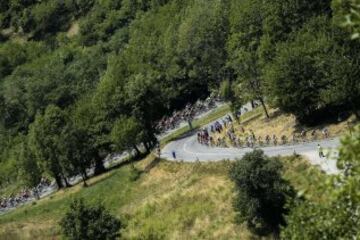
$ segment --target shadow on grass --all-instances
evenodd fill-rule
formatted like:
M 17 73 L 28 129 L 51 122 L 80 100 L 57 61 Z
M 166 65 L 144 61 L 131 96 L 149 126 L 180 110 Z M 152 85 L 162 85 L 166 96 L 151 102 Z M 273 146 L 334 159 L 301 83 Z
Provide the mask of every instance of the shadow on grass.
M 130 165 L 143 159 L 149 154 L 147 153 L 142 153 L 135 156 L 133 156 L 128 158 L 121 162 L 110 167 L 106 169 L 106 171 L 101 174 L 97 175 L 96 174 L 96 177 L 100 177 L 105 174 L 110 173 L 109 176 L 103 178 L 91 183 L 87 182 L 87 186 L 85 187 L 90 187 L 102 182 L 106 180 L 110 177 L 116 172 L 112 171 L 129 165 Z M 93 176 L 86 180 L 89 180 L 95 176 Z M 77 183 L 79 184 L 83 183 L 81 182 Z M 74 186 L 78 184 L 73 185 Z
M 302 123 L 297 121 L 295 127 L 295 133 L 300 134 L 304 129 L 306 132 L 313 131 L 320 131 L 327 127 L 329 125 L 334 124 L 338 124 L 345 121 L 347 122 L 347 126 L 351 128 L 355 126 L 359 121 L 357 118 L 351 119 L 352 116 L 350 112 L 342 112 L 337 115 L 335 115 L 326 119 L 320 118 L 319 120 L 315 121 L 311 124 Z
M 270 119 L 274 119 L 278 117 L 279 117 L 284 114 L 284 112 L 278 109 L 276 109 L 275 112 L 274 112 L 270 115 Z
M 103 174 L 97 176 L 102 178 L 92 182 L 88 182 L 88 180 L 92 179 L 90 177 L 87 181 L 87 185 L 86 186 L 82 185 L 83 187 L 88 188 L 86 187 L 91 187 L 103 182 L 104 181 L 108 179 L 114 175 L 115 173 L 116 172 L 112 172 L 107 176 L 103 177 L 101 177 L 107 173 L 108 172 L 104 172 Z M 83 182 L 79 182 L 79 184 L 83 184 Z
M 125 166 L 135 163 L 145 158 L 150 153 L 144 152 L 146 153 L 141 153 L 135 156 L 132 156 L 123 161 L 118 164 L 115 165 L 108 168 L 107 168 L 106 172 L 110 172 L 111 171 L 122 167 Z
M 156 158 L 148 164 L 144 169 L 142 172 L 143 173 L 147 173 L 152 169 L 158 165 L 161 161 L 161 158 Z
M 240 124 L 244 124 L 259 118 L 264 114 L 261 112 L 260 113 L 256 113 L 253 115 L 241 121 L 240 120 Z

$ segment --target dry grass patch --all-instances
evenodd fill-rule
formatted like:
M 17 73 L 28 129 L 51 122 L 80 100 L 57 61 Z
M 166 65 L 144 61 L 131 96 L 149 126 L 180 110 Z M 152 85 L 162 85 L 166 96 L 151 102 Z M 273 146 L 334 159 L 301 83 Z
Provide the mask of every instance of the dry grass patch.
M 262 136 L 263 138 L 267 135 L 272 135 L 274 134 L 279 137 L 283 135 L 287 136 L 290 139 L 294 133 L 299 134 L 303 129 L 309 132 L 315 130 L 317 131 L 317 138 L 322 138 L 320 131 L 326 127 L 329 131 L 330 137 L 338 136 L 349 130 L 348 129 L 348 121 L 353 125 L 356 121 L 355 116 L 352 116 L 348 119 L 337 123 L 325 124 L 320 125 L 315 127 L 307 127 L 299 125 L 296 121 L 296 119 L 293 115 L 280 112 L 280 110 L 276 109 L 270 109 L 270 119 L 268 119 L 264 116 L 247 122 L 242 125 L 246 130 L 253 130 L 256 136 Z M 237 125 L 236 128 L 239 133 L 241 126 Z M 308 132 L 308 137 L 310 137 L 309 134 Z
M 0 239 L 5 240 L 13 240 L 34 239 L 38 240 L 53 239 L 61 239 L 57 236 L 59 235 L 59 230 L 56 226 L 58 225 L 52 221 L 47 221 L 45 222 L 31 222 L 15 223 L 9 224 L 5 226 L 0 228 Z
M 192 163 L 194 164 L 170 162 L 163 161 L 154 169 L 149 172 L 139 183 L 143 187 L 144 187 L 152 192 L 145 198 L 140 198 L 132 204 L 123 206 L 122 213 L 127 215 L 129 220 L 128 225 L 124 232 L 125 239 L 149 239 L 144 236 L 150 236 L 155 239 L 250 239 L 251 234 L 247 231 L 245 227 L 239 226 L 234 223 L 235 214 L 232 207 L 233 191 L 233 184 L 230 180 L 227 175 L 228 164 L 226 162 L 216 163 Z
M 330 138 L 336 137 L 340 136 L 349 130 L 349 126 L 354 126 L 358 122 L 355 116 L 352 116 L 345 120 L 335 123 L 326 123 L 313 127 L 307 127 L 298 124 L 295 117 L 290 114 L 286 114 L 277 109 L 269 109 L 270 119 L 268 119 L 263 115 L 255 115 L 255 117 L 247 121 L 244 121 L 239 124 L 235 122 L 233 124 L 236 136 L 240 137 L 244 141 L 246 136 L 250 136 L 252 132 L 255 134 L 256 138 L 261 137 L 263 143 L 265 143 L 265 138 L 268 134 L 271 137 L 276 134 L 279 144 L 281 141 L 281 136 L 285 135 L 288 141 L 292 141 L 294 133 L 300 141 L 300 132 L 304 129 L 307 133 L 306 140 L 318 140 L 324 138 L 322 130 L 327 127 Z M 213 134 L 214 139 L 225 138 L 227 146 L 233 146 L 225 131 L 220 134 Z M 311 134 L 314 129 L 316 134 L 313 137 Z M 245 132 L 242 131 L 244 128 Z

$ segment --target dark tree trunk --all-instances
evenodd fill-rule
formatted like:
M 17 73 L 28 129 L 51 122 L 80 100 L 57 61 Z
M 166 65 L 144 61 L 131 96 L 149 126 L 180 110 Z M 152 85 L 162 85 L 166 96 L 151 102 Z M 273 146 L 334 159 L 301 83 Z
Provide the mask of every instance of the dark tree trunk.
M 83 182 L 83 186 L 86 187 L 88 186 L 86 182 L 87 176 L 86 177 L 86 172 L 87 171 L 83 172 L 82 177 Z
M 280 240 L 280 228 L 279 230 L 278 228 L 274 230 L 273 235 L 274 240 Z
M 193 130 L 193 128 L 191 120 L 189 118 L 188 123 L 190 130 Z
M 155 147 L 158 143 L 158 140 L 156 138 L 152 138 L 154 139 L 151 141 L 151 148 Z
M 147 153 L 151 152 L 150 151 L 150 148 L 148 144 L 148 142 L 143 142 L 143 144 L 145 148 Z
M 60 176 L 55 176 L 55 180 L 59 189 L 63 188 L 64 186 L 62 180 Z
M 104 166 L 102 157 L 97 154 L 95 158 L 95 166 L 94 175 L 98 175 L 104 173 L 106 170 Z
M 355 115 L 358 121 L 359 119 L 360 121 L 360 112 L 359 105 L 354 101 L 350 101 L 351 109 L 352 111 Z
M 156 142 L 157 144 L 157 139 L 154 134 L 153 132 L 149 132 L 148 135 L 148 140 L 149 146 L 148 144 L 149 148 L 150 148 L 154 146 L 155 146 Z
M 136 152 L 136 154 L 137 156 L 141 154 L 140 150 L 139 149 L 135 144 L 134 146 L 133 146 Z
M 255 107 L 254 100 L 252 100 L 250 101 L 252 109 L 256 108 Z
M 260 101 L 265 113 L 267 118 L 270 118 L 268 111 L 264 102 L 263 98 L 260 97 L 259 100 Z
M 234 117 L 236 122 L 239 123 L 240 123 L 241 111 L 241 107 L 240 110 L 240 118 L 239 115 L 237 113 L 239 109 L 236 108 L 233 102 L 231 102 L 230 105 L 231 112 L 233 116 Z
M 63 175 L 62 174 L 63 181 L 64 179 L 65 185 L 66 187 L 70 187 L 71 186 L 68 181 L 66 177 Z

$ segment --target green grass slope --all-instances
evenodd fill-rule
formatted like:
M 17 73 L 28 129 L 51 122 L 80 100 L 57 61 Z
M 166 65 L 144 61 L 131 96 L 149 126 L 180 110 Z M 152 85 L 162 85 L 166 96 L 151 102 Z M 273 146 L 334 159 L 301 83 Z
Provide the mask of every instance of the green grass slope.
M 90 187 L 84 188 L 81 184 L 59 192 L 34 204 L 27 205 L 0 217 L 0 239 L 60 239 L 60 230 L 57 223 L 64 213 L 72 199 L 82 197 L 92 203 L 102 202 L 111 212 L 122 219 L 126 226 L 122 233 L 124 239 L 258 239 L 248 231 L 244 225 L 237 225 L 234 220 L 235 214 L 232 208 L 233 190 L 233 185 L 227 175 L 228 169 L 231 165 L 228 161 L 213 163 L 186 163 L 162 161 L 147 173 L 142 174 L 138 180 L 133 181 L 131 166 L 126 166 L 90 180 Z M 320 186 L 326 181 L 327 176 L 323 174 L 300 158 L 283 158 L 284 166 L 284 176 L 300 191 L 312 198 L 321 201 L 324 196 L 325 189 Z M 153 159 L 149 157 L 137 165 L 138 169 Z

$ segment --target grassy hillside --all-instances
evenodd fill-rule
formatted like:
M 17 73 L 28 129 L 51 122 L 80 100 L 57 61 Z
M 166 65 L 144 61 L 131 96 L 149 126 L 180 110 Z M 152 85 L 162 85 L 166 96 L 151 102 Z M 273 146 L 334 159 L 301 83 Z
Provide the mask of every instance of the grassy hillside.
M 126 166 L 92 179 L 89 187 L 84 188 L 80 185 L 59 192 L 32 205 L 25 206 L 10 213 L 0 217 L 0 239 L 59 239 L 58 221 L 63 215 L 69 203 L 73 198 L 82 197 L 93 203 L 102 202 L 114 214 L 118 216 L 127 224 L 123 232 L 124 239 L 256 239 L 245 227 L 236 225 L 234 221 L 235 213 L 232 208 L 233 186 L 227 175 L 230 162 L 224 161 L 216 163 L 186 163 L 162 161 L 147 173 L 142 174 L 138 180 L 132 181 L 132 171 L 130 166 Z M 326 196 L 321 185 L 328 178 L 301 158 L 284 158 L 284 176 L 299 190 L 315 200 L 320 201 Z M 136 167 L 141 169 L 154 159 L 150 157 L 138 163 Z
M 101 159 L 107 154 L 116 151 L 130 150 L 138 144 L 143 143 L 151 148 L 155 145 L 154 137 L 158 121 L 191 103 L 212 96 L 219 96 L 231 102 L 234 110 L 249 101 L 259 100 L 265 104 L 273 106 L 296 117 L 297 121 L 308 124 L 320 124 L 329 119 L 355 114 L 360 120 L 358 75 L 360 50 L 358 43 L 348 39 L 348 34 L 334 24 L 330 1 L 291 1 L 231 0 L 227 1 L 207 0 L 99 0 L 80 1 L 67 0 L 2 0 L 0 4 L 0 113 L 0 188 L 23 181 L 29 188 L 35 186 L 44 175 L 51 175 L 61 185 L 60 177 L 81 173 L 81 167 L 97 165 L 97 172 L 102 172 Z M 121 131 L 121 122 L 131 122 L 136 131 Z M 64 120 L 54 127 L 55 121 L 50 117 L 56 114 Z M 61 141 L 56 141 L 66 134 L 70 136 Z M 185 129 L 178 130 L 177 134 L 185 133 Z M 75 149 L 83 153 L 75 155 Z M 52 128 L 65 131 L 46 130 Z M 67 157 L 69 153 L 78 157 Z

